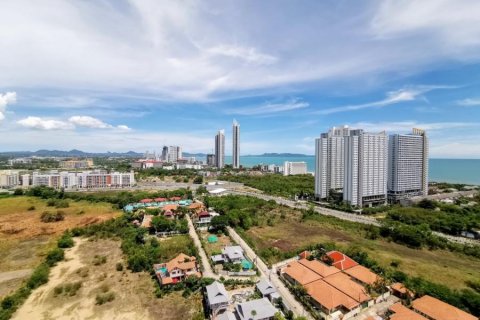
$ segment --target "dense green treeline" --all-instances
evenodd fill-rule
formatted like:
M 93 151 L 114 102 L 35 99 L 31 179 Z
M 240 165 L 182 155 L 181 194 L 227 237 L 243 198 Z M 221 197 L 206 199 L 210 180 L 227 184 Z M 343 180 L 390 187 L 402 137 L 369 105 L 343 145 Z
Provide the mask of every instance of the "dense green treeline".
M 25 195 L 38 197 L 45 199 L 71 199 L 77 201 L 83 200 L 91 202 L 106 202 L 115 205 L 118 209 L 122 209 L 126 204 L 137 202 L 142 199 L 147 198 L 165 197 L 167 198 L 177 196 L 184 198 L 192 199 L 193 197 L 192 191 L 188 189 L 180 189 L 172 191 L 159 191 L 155 192 L 141 191 L 135 191 L 131 192 L 127 191 L 111 191 L 89 192 L 65 192 L 62 190 L 58 190 L 48 187 L 40 186 L 28 189 L 25 193 Z
M 218 178 L 221 180 L 244 183 L 246 185 L 263 191 L 269 194 L 287 197 L 291 197 L 296 195 L 301 197 L 304 196 L 313 196 L 314 192 L 314 177 L 311 175 L 297 175 L 285 176 L 277 174 L 266 174 L 261 176 L 241 175 L 223 175 Z

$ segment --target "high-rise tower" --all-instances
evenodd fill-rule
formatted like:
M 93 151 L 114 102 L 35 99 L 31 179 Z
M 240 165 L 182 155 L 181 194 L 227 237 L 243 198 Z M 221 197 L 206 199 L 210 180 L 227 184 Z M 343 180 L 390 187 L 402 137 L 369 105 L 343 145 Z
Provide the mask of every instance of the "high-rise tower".
M 232 130 L 232 164 L 233 168 L 239 168 L 240 166 L 240 127 L 239 123 L 235 120 L 233 121 Z
M 215 163 L 217 168 L 223 168 L 225 164 L 225 139 L 224 130 L 219 130 L 216 136 L 215 137 Z

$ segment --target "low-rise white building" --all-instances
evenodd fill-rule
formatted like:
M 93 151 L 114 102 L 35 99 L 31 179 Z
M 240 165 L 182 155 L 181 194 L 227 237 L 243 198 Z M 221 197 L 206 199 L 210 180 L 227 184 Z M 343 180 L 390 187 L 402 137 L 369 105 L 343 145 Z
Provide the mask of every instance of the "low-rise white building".
M 306 162 L 293 162 L 285 161 L 284 164 L 284 168 L 283 173 L 285 176 L 292 175 L 298 175 L 307 174 L 307 166 Z

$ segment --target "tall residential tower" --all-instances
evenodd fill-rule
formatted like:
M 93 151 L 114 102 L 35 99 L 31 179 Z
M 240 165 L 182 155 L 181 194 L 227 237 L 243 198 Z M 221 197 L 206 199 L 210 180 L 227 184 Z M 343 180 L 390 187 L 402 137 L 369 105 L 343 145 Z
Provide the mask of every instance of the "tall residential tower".
M 334 127 L 326 133 L 322 133 L 320 137 L 316 139 L 316 146 L 315 153 L 316 157 L 315 172 L 315 196 L 318 198 L 327 198 L 330 190 L 342 190 L 344 182 L 344 145 L 345 137 L 349 135 L 351 130 L 346 126 L 342 127 Z
M 403 199 L 419 195 L 428 195 L 428 139 L 425 131 L 418 129 L 413 129 L 412 134 L 395 134 L 390 136 L 389 147 L 388 172 L 388 198 L 389 202 L 394 203 L 398 202 Z
M 388 137 L 386 132 L 376 133 L 367 133 L 362 130 L 351 130 L 350 135 L 345 138 L 344 159 L 345 165 L 343 196 L 343 200 L 353 206 L 361 207 L 376 204 L 385 204 L 387 200 L 387 180 L 388 150 Z
M 239 168 L 240 166 L 240 127 L 239 123 L 235 120 L 233 121 L 232 130 L 232 164 L 233 168 Z
M 215 163 L 217 168 L 223 168 L 225 164 L 225 139 L 224 130 L 219 130 L 216 136 L 215 137 Z

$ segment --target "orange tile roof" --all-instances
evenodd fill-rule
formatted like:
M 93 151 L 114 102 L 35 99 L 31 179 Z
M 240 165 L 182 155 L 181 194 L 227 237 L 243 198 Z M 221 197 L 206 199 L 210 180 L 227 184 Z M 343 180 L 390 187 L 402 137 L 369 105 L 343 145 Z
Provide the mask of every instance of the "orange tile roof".
M 395 313 L 389 317 L 390 320 L 406 320 L 404 319 L 413 320 L 428 320 L 428 319 L 413 311 L 404 306 L 399 302 L 397 302 L 389 308 L 390 311 Z
M 368 294 L 363 286 L 355 282 L 347 275 L 343 273 L 337 273 L 324 278 L 323 280 L 352 298 L 356 301 L 361 303 L 369 300 L 372 298 Z
M 196 268 L 196 257 L 187 255 L 182 253 L 179 254 L 179 255 L 165 264 L 169 272 L 176 268 L 183 270 L 188 270 Z
M 335 288 L 329 284 L 322 280 L 317 280 L 306 285 L 305 288 L 310 296 L 321 305 L 328 310 L 332 310 L 340 306 L 343 306 L 349 310 L 353 309 L 359 305 L 359 303 L 344 293 Z
M 322 278 L 336 273 L 340 272 L 339 270 L 334 267 L 330 266 L 316 260 L 314 260 L 310 261 L 306 259 L 302 259 L 298 262 L 313 271 L 322 277 Z
M 427 295 L 413 301 L 412 304 L 412 308 L 417 311 L 423 314 L 434 320 L 478 320 L 478 318 L 453 306 L 442 301 Z
M 341 270 L 343 270 L 342 271 L 355 266 L 359 264 L 358 263 L 354 261 L 354 260 L 342 253 L 338 251 L 331 251 L 326 254 L 333 260 L 333 261 L 332 265 Z
M 283 269 L 283 272 L 290 276 L 293 279 L 297 282 L 302 285 L 305 285 L 311 282 L 321 279 L 321 276 L 311 270 L 303 265 L 296 261 L 289 263 L 286 268 Z
M 309 251 L 304 251 L 300 253 L 299 256 L 300 259 L 307 259 L 311 256 L 311 252 Z
M 174 282 L 173 281 L 171 277 L 163 277 L 165 278 L 161 278 L 162 285 L 170 284 Z
M 345 273 L 365 284 L 373 285 L 376 282 L 382 278 L 380 277 L 367 268 L 361 265 L 358 265 L 351 268 L 344 270 Z
M 170 205 L 166 205 L 162 207 L 162 210 L 167 211 L 173 211 L 177 209 L 178 207 L 178 205 L 174 204 L 168 204 Z
M 392 290 L 396 291 L 402 294 L 407 295 L 407 294 L 412 297 L 414 296 L 414 293 L 404 286 L 404 284 L 397 282 L 399 283 L 395 283 L 390 286 Z
M 145 214 L 142 221 L 141 226 L 142 227 L 146 228 L 150 228 L 152 225 L 152 220 L 153 216 L 151 215 Z
M 199 202 L 195 202 L 189 205 L 189 209 L 198 209 L 203 208 L 204 204 L 203 206 L 203 203 Z

